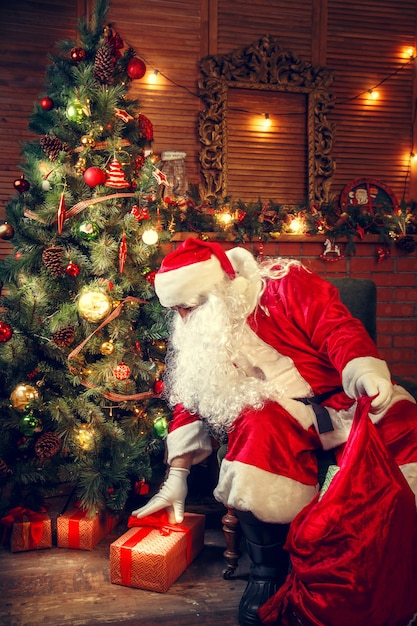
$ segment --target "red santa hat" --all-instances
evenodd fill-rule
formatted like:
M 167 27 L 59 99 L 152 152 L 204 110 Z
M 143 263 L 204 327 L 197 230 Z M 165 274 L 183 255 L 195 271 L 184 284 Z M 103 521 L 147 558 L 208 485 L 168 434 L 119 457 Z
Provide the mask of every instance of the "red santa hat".
M 155 276 L 155 289 L 161 304 L 165 307 L 170 307 L 189 304 L 195 302 L 196 297 L 208 294 L 214 286 L 223 280 L 226 275 L 232 280 L 237 276 L 232 264 L 221 245 L 215 242 L 205 241 L 195 238 L 187 238 L 178 248 L 167 255 L 163 260 L 159 270 Z

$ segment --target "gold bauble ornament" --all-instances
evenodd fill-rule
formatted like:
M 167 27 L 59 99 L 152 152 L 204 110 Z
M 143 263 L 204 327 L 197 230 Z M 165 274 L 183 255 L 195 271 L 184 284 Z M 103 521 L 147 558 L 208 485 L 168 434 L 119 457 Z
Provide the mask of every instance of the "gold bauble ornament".
M 83 175 L 86 169 L 87 163 L 86 158 L 84 157 L 79 157 L 79 158 L 74 167 L 75 173 L 78 175 Z
M 24 383 L 19 383 L 15 388 L 10 395 L 10 399 L 12 403 L 13 408 L 20 411 L 25 411 L 30 403 L 39 399 L 39 393 L 37 389 L 31 385 Z
M 114 350 L 114 346 L 113 342 L 109 341 L 108 341 L 101 343 L 100 351 L 102 355 L 108 356 L 112 354 Z
M 78 311 L 81 317 L 89 322 L 96 323 L 100 322 L 108 316 L 112 309 L 112 300 L 104 291 L 91 289 L 83 292 L 80 296 L 78 302 Z
M 96 142 L 93 136 L 91 135 L 83 135 L 80 140 L 81 144 L 85 147 L 89 147 L 94 148 L 96 144 Z

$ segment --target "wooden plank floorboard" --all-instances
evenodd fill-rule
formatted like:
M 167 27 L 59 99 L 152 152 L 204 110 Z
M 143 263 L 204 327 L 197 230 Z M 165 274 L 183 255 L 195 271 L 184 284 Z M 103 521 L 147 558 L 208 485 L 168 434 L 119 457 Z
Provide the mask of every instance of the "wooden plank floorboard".
M 0 626 L 119 626 L 169 626 L 237 626 L 237 608 L 246 583 L 249 564 L 247 554 L 243 555 L 234 577 L 228 581 L 223 578 L 225 542 L 221 528 L 221 512 L 213 516 L 211 512 L 206 518 L 205 546 L 202 552 L 167 592 L 162 594 L 110 584 L 109 544 L 126 531 L 126 524 L 124 520 L 92 551 L 71 550 L 56 548 L 12 554 L 6 547 L 0 548 Z M 192 512 L 205 512 L 194 508 Z

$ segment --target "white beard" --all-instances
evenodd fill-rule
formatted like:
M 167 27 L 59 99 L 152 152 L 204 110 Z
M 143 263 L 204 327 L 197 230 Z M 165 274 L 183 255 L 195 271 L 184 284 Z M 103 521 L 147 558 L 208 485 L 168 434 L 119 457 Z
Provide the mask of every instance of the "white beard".
M 215 294 L 209 295 L 207 301 L 190 312 L 184 319 L 175 313 L 170 346 L 167 353 L 165 376 L 165 394 L 171 406 L 181 403 L 189 412 L 196 413 L 206 421 L 216 436 L 221 438 L 230 430 L 234 421 L 245 407 L 260 408 L 265 400 L 273 395 L 277 397 L 277 389 L 272 395 L 271 382 L 266 381 L 262 371 L 258 368 L 238 367 L 237 363 L 246 363 L 245 355 L 242 351 L 242 345 L 247 346 L 253 334 L 246 322 L 248 312 L 245 304 L 239 296 L 230 294 L 229 280 Z

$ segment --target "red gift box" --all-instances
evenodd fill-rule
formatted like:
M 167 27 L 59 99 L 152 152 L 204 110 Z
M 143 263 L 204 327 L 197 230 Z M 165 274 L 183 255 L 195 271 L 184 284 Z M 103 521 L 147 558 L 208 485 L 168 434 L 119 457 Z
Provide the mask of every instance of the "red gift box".
M 204 545 L 204 537 L 205 515 L 186 513 L 182 524 L 170 525 L 163 516 L 157 515 L 150 516 L 140 519 L 130 516 L 127 526 L 132 526 L 127 532 L 110 545 L 110 578 L 112 583 L 137 588 L 160 592 L 166 592 L 200 552 Z
M 5 529 L 5 536 L 11 527 L 10 538 L 10 548 L 12 552 L 16 552 L 50 548 L 52 547 L 52 528 L 50 516 L 45 512 L 36 512 L 27 508 L 19 507 L 10 510 L 8 514 L 0 520 Z
M 65 548 L 87 550 L 91 550 L 115 527 L 119 520 L 119 516 L 114 516 L 109 512 L 96 513 L 94 516 L 90 516 L 87 511 L 76 509 L 72 509 L 71 511 L 64 513 L 57 518 L 57 546 L 61 548 Z

